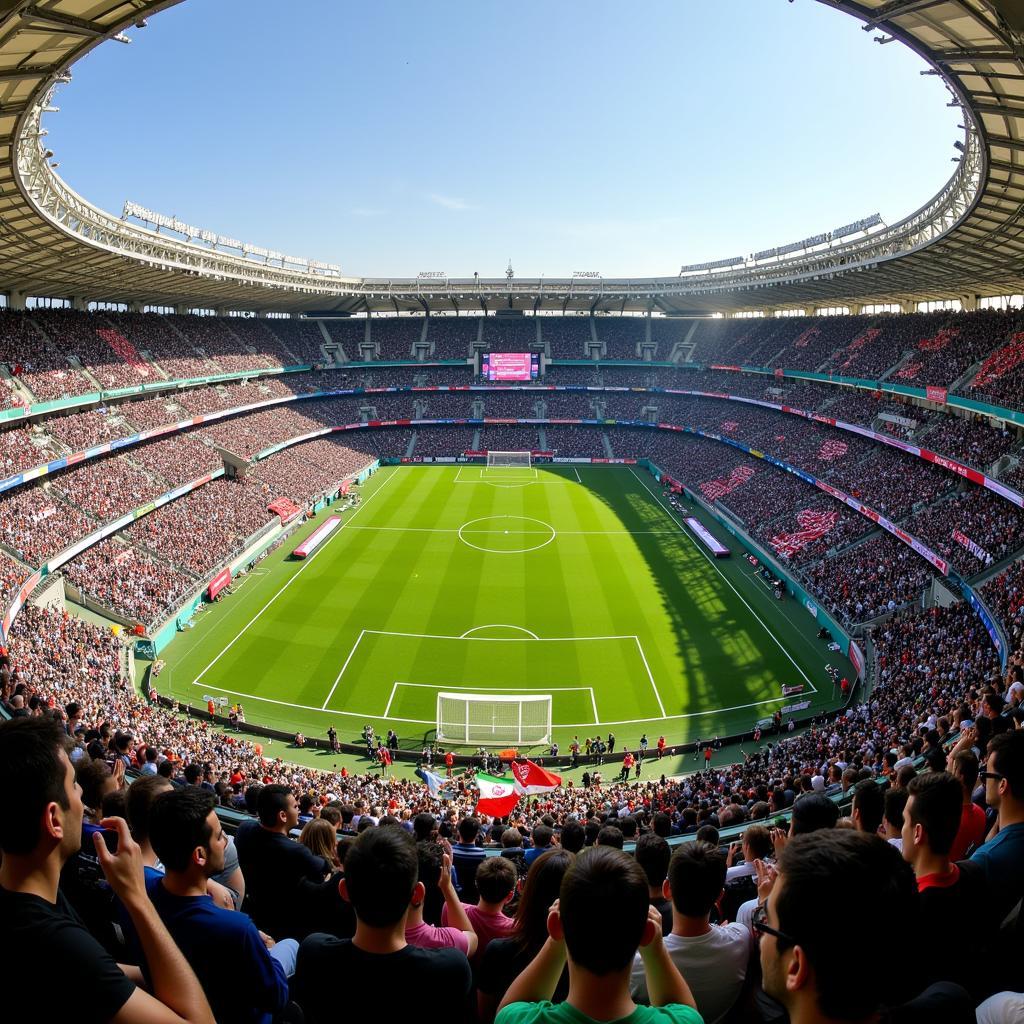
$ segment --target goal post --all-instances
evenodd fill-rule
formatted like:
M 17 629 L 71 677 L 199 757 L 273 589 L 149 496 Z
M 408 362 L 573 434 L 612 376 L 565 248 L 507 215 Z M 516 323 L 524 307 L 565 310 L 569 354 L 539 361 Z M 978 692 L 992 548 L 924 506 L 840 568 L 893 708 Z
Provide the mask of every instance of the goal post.
M 438 692 L 436 706 L 437 736 L 439 740 L 467 745 L 528 745 L 549 743 L 551 734 L 552 698 L 550 694 L 508 695 Z
M 487 451 L 487 468 L 507 468 L 528 469 L 532 468 L 532 451 Z

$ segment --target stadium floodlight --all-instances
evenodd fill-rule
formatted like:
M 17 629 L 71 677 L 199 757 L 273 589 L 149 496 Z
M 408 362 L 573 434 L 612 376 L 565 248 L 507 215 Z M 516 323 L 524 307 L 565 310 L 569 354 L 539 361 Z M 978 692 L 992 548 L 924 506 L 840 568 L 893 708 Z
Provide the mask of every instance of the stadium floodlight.
M 537 745 L 550 743 L 552 698 L 550 694 L 510 695 L 440 692 L 437 696 L 436 727 L 438 740 L 476 746 Z

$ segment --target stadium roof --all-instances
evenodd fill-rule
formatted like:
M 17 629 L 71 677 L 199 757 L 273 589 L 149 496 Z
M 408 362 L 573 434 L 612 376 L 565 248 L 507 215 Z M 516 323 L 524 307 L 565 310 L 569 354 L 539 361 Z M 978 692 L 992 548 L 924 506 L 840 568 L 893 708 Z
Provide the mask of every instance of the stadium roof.
M 867 0 L 863 3 L 820 1 L 860 19 L 881 43 L 900 41 L 915 50 L 948 85 L 951 104 L 962 106 L 964 135 L 954 175 L 936 197 L 901 223 L 823 236 L 720 268 L 691 270 L 678 277 L 631 279 L 370 279 L 343 276 L 334 268 L 177 237 L 99 210 L 64 184 L 51 169 L 39 118 L 53 84 L 89 49 L 181 0 L 41 0 L 37 3 L 0 1 L 0 288 L 18 296 L 45 295 L 174 306 L 297 312 L 424 311 L 497 309 L 603 311 L 642 310 L 681 313 L 919 301 L 1021 292 L 1024 269 L 1024 10 L 1013 0 Z

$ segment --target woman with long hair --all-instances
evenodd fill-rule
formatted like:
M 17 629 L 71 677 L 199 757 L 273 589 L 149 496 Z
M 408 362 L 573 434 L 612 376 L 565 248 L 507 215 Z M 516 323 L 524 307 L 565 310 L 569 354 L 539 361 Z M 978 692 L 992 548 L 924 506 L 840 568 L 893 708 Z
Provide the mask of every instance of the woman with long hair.
M 326 860 L 329 866 L 329 874 L 341 868 L 341 864 L 338 856 L 336 830 L 328 821 L 319 818 L 315 818 L 306 823 L 300 834 L 299 842 L 315 854 Z
M 493 940 L 488 944 L 480 963 L 477 980 L 479 1024 L 492 1024 L 499 1004 L 512 982 L 531 961 L 548 938 L 547 921 L 550 906 L 558 899 L 562 879 L 575 859 L 574 853 L 555 847 L 537 858 L 530 866 L 516 910 L 514 928 L 507 937 Z M 568 992 L 568 972 L 564 969 L 552 999 L 553 1003 L 564 1001 Z

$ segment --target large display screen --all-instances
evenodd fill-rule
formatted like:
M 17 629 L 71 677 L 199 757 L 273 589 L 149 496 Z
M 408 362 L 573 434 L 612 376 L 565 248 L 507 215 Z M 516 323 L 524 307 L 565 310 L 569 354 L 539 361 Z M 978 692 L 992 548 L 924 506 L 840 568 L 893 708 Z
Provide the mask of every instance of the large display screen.
M 487 381 L 526 381 L 535 380 L 539 377 L 540 357 L 539 352 L 517 353 L 491 352 L 482 354 L 481 374 Z

